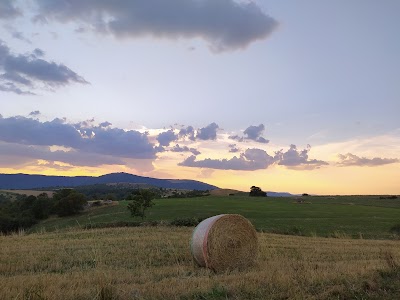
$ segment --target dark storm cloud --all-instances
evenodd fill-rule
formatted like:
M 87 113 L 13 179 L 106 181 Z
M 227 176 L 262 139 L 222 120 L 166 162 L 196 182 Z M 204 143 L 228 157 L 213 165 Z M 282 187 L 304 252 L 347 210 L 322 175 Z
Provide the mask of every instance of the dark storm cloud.
M 194 155 L 198 155 L 202 153 L 201 152 L 194 148 L 190 148 L 187 146 L 183 146 L 183 147 L 178 144 L 177 144 L 169 150 L 172 152 L 190 152 L 194 154 Z
M 82 77 L 64 65 L 53 62 L 49 62 L 38 57 L 44 52 L 39 49 L 35 49 L 31 55 L 20 54 L 20 55 L 13 54 L 8 46 L 4 42 L 0 40 L 0 90 L 3 91 L 13 92 L 17 94 L 34 94 L 29 90 L 40 88 L 52 89 L 55 88 L 73 83 L 87 84 L 88 82 Z
M 86 128 L 72 124 L 67 123 L 62 119 L 54 119 L 53 121 L 41 122 L 39 120 L 17 116 L 18 117 L 0 118 L 0 141 L 11 143 L 26 145 L 43 146 L 61 146 L 71 148 L 78 152 L 93 153 L 105 155 L 111 155 L 122 158 L 129 158 L 150 159 L 155 158 L 155 152 L 154 145 L 148 141 L 147 134 L 132 130 L 126 131 L 122 129 L 97 126 Z
M 46 22 L 53 20 L 64 22 L 80 22 L 80 31 L 93 30 L 105 34 L 110 34 L 120 37 L 134 37 L 149 36 L 172 39 L 181 38 L 202 38 L 208 42 L 212 50 L 217 52 L 244 48 L 254 41 L 267 38 L 279 24 L 273 18 L 269 16 L 254 2 L 239 3 L 233 0 L 117 0 L 113 1 L 103 0 L 36 0 L 39 12 L 34 20 Z
M 320 168 L 321 166 L 328 165 L 328 163 L 324 161 L 313 159 L 309 159 L 308 154 L 311 148 L 308 144 L 307 149 L 297 150 L 296 146 L 292 144 L 289 149 L 285 152 L 281 150 L 275 153 L 275 158 L 278 164 L 285 166 L 290 169 L 305 170 L 310 170 Z
M 179 137 L 177 134 L 176 135 L 172 129 L 165 132 L 160 133 L 157 137 L 157 141 L 159 142 L 160 146 L 169 146 L 171 142 L 172 142 L 178 139 Z
M 229 159 L 212 159 L 208 158 L 203 160 L 196 161 L 196 156 L 192 155 L 179 164 L 181 166 L 216 169 L 229 170 L 239 170 L 250 171 L 254 170 L 265 169 L 274 163 L 274 159 L 272 156 L 268 155 L 266 151 L 259 149 L 248 149 L 243 153 L 239 157 L 235 156 Z
M 15 6 L 15 1 L 13 0 L 0 0 L 0 19 L 11 19 L 22 15 L 21 11 Z
M 255 141 L 261 143 L 269 143 L 269 140 L 265 139 L 262 135 L 265 130 L 265 125 L 261 124 L 257 126 L 250 125 L 244 132 L 245 137 L 241 137 L 237 135 L 229 136 L 229 139 L 235 140 L 239 142 L 242 142 L 246 140 L 250 140 Z
M 340 166 L 346 167 L 347 166 L 370 166 L 368 167 L 380 166 L 389 164 L 398 163 L 400 162 L 400 160 L 396 158 L 381 158 L 377 157 L 373 158 L 360 157 L 356 155 L 350 153 L 344 154 L 346 155 L 340 154 L 338 156 L 340 160 L 341 161 L 337 164 Z
M 216 140 L 217 136 L 217 131 L 219 128 L 219 126 L 215 123 L 213 122 L 207 126 L 199 129 L 197 132 L 196 138 L 203 140 Z

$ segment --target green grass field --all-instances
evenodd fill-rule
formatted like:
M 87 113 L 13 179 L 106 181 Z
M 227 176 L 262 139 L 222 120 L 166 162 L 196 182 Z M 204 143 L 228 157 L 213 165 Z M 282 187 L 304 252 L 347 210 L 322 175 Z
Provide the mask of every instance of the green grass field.
M 267 232 L 324 237 L 344 237 L 378 239 L 388 239 L 395 238 L 389 229 L 400 222 L 400 199 L 380 199 L 376 196 L 340 196 L 332 198 L 324 197 L 308 197 L 304 199 L 309 203 L 300 204 L 296 203 L 294 198 L 255 198 L 235 196 L 231 197 L 210 197 L 179 199 L 161 199 L 155 200 L 155 206 L 148 211 L 147 221 L 170 221 L 178 218 L 205 217 L 224 213 L 241 214 L 250 220 L 257 229 Z M 71 227 L 79 227 L 89 224 L 108 223 L 120 221 L 141 221 L 131 217 L 126 207 L 129 202 L 120 200 L 119 205 L 97 208 L 77 216 L 66 218 L 51 218 L 33 227 L 30 232 L 49 231 Z

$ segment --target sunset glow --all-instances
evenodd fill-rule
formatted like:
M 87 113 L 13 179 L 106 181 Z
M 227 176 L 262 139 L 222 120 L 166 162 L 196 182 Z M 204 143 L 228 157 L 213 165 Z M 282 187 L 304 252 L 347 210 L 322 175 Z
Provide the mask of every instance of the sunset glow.
M 253 184 L 267 191 L 319 194 L 400 194 L 400 88 L 400 41 L 397 37 L 400 26 L 400 1 L 324 1 L 308 0 L 303 3 L 285 3 L 279 0 L 248 2 L 231 0 L 221 1 L 218 9 L 209 1 L 188 0 L 184 10 L 178 1 L 171 1 L 167 6 L 153 0 L 154 14 L 145 9 L 146 1 L 128 1 L 106 2 L 56 0 L 52 2 L 33 0 L 28 3 L 24 1 L 5 1 L 0 6 L 0 137 L 0 173 L 17 173 L 72 176 L 84 175 L 95 176 L 117 172 L 160 178 L 194 179 L 221 187 L 248 191 Z

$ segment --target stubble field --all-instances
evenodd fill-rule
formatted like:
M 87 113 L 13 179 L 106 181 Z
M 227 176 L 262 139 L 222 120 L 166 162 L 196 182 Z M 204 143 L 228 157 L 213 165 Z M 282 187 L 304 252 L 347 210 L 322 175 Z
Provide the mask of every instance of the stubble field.
M 202 299 L 400 299 L 400 241 L 340 239 L 290 236 L 262 233 L 258 234 L 260 245 L 258 261 L 255 267 L 242 272 L 234 271 L 219 274 L 194 266 L 189 249 L 189 241 L 193 228 L 161 227 L 139 227 L 135 228 L 113 228 L 89 230 L 76 229 L 26 235 L 0 236 L 0 299 Z

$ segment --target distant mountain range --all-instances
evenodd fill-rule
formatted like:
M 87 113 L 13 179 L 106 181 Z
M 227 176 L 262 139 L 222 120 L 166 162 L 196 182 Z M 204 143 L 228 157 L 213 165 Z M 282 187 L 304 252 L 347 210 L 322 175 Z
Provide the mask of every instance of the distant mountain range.
M 285 192 L 274 192 L 268 191 L 267 194 L 267 196 L 272 197 L 287 197 L 298 196 L 296 195 Z
M 32 175 L 24 174 L 0 174 L 0 189 L 32 189 L 54 187 L 72 187 L 97 184 L 122 183 L 145 184 L 162 188 L 197 190 L 209 190 L 218 189 L 218 187 L 198 181 L 192 180 L 160 179 L 148 177 L 144 177 L 126 173 L 112 173 L 96 177 L 88 176 L 77 176 L 73 177 L 61 176 Z

